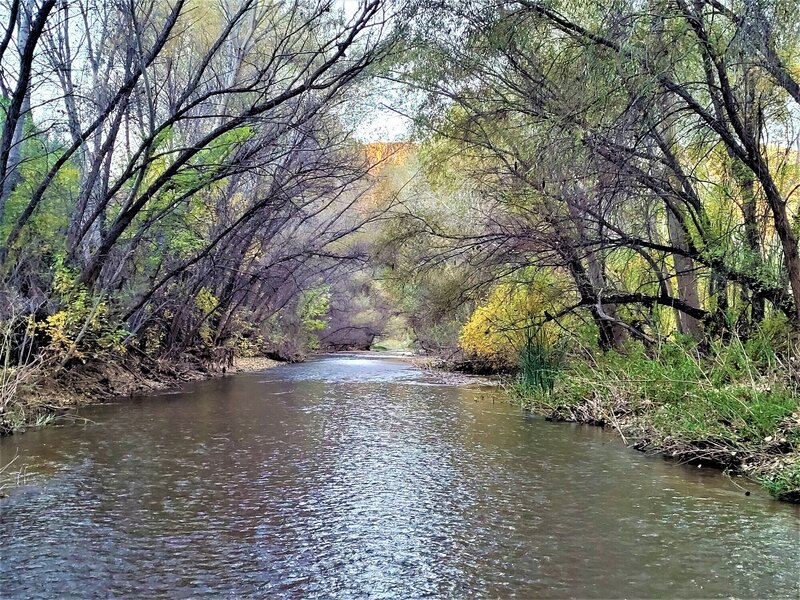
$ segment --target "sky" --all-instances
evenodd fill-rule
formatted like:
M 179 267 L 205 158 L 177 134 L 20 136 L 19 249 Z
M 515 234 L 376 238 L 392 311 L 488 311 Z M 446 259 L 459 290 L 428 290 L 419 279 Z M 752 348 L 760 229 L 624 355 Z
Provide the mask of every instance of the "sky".
M 380 141 L 393 142 L 408 140 L 411 135 L 411 124 L 410 120 L 394 111 L 387 106 L 380 104 L 365 110 L 364 114 L 360 118 L 361 122 L 356 129 L 356 135 L 361 141 L 368 142 Z
M 363 98 L 358 110 L 359 114 L 353 116 L 360 121 L 356 129 L 356 135 L 361 141 L 368 142 L 382 141 L 393 142 L 407 140 L 411 134 L 411 121 L 390 108 L 405 92 L 396 86 L 387 86 L 386 92 L 379 92 L 371 91 L 367 97 Z M 334 3 L 343 9 L 346 19 L 353 17 L 364 0 L 334 0 Z

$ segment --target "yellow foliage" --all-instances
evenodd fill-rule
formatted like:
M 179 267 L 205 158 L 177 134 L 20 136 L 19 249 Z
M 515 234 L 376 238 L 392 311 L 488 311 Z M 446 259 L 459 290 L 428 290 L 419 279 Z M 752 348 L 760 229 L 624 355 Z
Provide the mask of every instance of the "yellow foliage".
M 372 142 L 364 144 L 364 152 L 371 166 L 370 173 L 375 176 L 379 175 L 388 164 L 392 164 L 401 166 L 407 163 L 414 149 L 413 145 L 406 142 Z
M 529 335 L 541 324 L 544 311 L 553 309 L 554 305 L 559 304 L 558 299 L 553 297 L 555 288 L 546 281 L 539 284 L 506 283 L 495 286 L 485 303 L 477 307 L 461 331 L 460 342 L 462 349 L 469 353 L 495 363 L 507 363 L 514 362 Z M 546 325 L 540 332 L 537 328 L 537 335 L 551 336 Z
M 220 302 L 208 288 L 202 287 L 195 298 L 195 305 L 199 312 L 199 316 L 203 321 L 198 332 L 201 339 L 207 344 L 212 343 L 214 331 L 208 322 L 208 316 L 218 308 Z
M 46 321 L 45 330 L 51 341 L 55 345 L 67 348 L 73 348 L 74 344 L 72 340 L 72 336 L 68 334 L 68 315 L 67 311 L 63 310 L 47 317 Z
M 50 340 L 50 348 L 68 357 L 84 359 L 90 356 L 95 357 L 104 350 L 112 350 L 118 353 L 126 351 L 121 343 L 125 333 L 124 329 L 112 323 L 107 302 L 99 298 L 89 296 L 84 289 L 76 289 L 65 295 L 61 300 L 66 304 L 63 309 L 49 316 L 41 327 Z

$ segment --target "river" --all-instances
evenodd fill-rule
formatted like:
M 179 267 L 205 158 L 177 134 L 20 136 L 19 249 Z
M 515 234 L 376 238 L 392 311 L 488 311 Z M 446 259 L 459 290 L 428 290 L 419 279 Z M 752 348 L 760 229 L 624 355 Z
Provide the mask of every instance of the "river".
M 0 440 L 0 465 L 10 462 L 22 485 L 0 501 L 0 598 L 208 597 L 217 598 L 646 598 L 799 598 L 800 508 L 771 500 L 755 487 L 711 470 L 679 465 L 625 448 L 616 436 L 599 428 L 549 423 L 506 403 L 498 391 L 476 385 L 456 386 L 400 360 L 363 355 L 341 355 L 188 385 L 181 391 L 80 410 L 93 424 L 51 427 Z

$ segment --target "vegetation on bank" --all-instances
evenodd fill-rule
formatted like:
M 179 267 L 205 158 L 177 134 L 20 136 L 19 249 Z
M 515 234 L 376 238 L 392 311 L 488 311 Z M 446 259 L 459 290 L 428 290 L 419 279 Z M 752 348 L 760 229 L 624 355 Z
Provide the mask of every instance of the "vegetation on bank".
M 650 350 L 633 341 L 624 350 L 596 353 L 578 347 L 566 357 L 553 358 L 553 349 L 538 347 L 535 360 L 522 360 L 514 395 L 523 404 L 551 419 L 593 424 L 616 429 L 627 443 L 645 452 L 657 452 L 681 461 L 717 467 L 754 478 L 777 498 L 800 502 L 800 377 L 794 361 L 798 360 L 798 353 L 780 356 L 762 339 L 745 342 L 737 338 L 704 350 L 689 340 L 666 342 Z
M 367 255 L 358 237 L 385 212 L 388 202 L 375 190 L 373 170 L 380 161 L 353 133 L 374 66 L 385 56 L 397 35 L 384 27 L 391 11 L 382 0 L 371 0 L 344 10 L 327 2 L 267 2 L 257 0 L 211 3 L 191 0 L 99 1 L 11 0 L 0 5 L 0 263 L 0 333 L 3 337 L 0 370 L 0 433 L 47 418 L 80 389 L 95 397 L 182 378 L 194 371 L 220 372 L 235 357 L 265 355 L 295 361 L 316 347 L 331 298 L 347 298 Z
M 413 108 L 420 137 L 413 153 L 394 168 L 409 175 L 399 190 L 401 204 L 379 247 L 390 285 L 421 347 L 446 354 L 473 370 L 518 370 L 523 395 L 542 411 L 563 418 L 616 426 L 627 440 L 641 448 L 749 472 L 780 498 L 797 498 L 797 379 L 800 332 L 800 161 L 797 148 L 800 126 L 800 5 L 786 0 L 609 2 L 563 0 L 486 3 L 485 1 L 421 3 L 409 33 L 411 54 L 398 61 L 390 76 L 418 92 Z

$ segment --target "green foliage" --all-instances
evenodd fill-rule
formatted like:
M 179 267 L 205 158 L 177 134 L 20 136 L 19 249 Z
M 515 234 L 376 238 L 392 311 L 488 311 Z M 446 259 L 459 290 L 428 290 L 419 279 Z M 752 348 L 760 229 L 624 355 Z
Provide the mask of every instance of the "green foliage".
M 198 318 L 202 321 L 198 330 L 199 338 L 207 345 L 213 344 L 214 330 L 209 322 L 210 316 L 219 308 L 219 301 L 208 288 L 204 287 L 197 293 L 195 300 L 195 306 L 198 312 Z
M 47 172 L 60 157 L 63 151 L 60 141 L 51 140 L 43 133 L 37 130 L 28 116 L 25 122 L 25 138 L 21 145 L 21 155 L 23 159 L 18 168 L 20 180 L 11 194 L 5 207 L 5 214 L 0 216 L 0 235 L 4 240 L 10 232 L 20 214 L 27 206 L 34 190 L 38 188 Z M 68 222 L 68 214 L 64 199 L 77 196 L 79 192 L 79 170 L 76 164 L 72 160 L 60 169 L 49 185 L 38 210 L 32 217 L 30 229 L 42 251 L 64 252 L 64 232 Z
M 319 341 L 315 334 L 315 332 L 325 329 L 328 325 L 323 318 L 328 314 L 330 307 L 330 300 L 331 296 L 329 286 L 323 285 L 309 290 L 303 293 L 300 298 L 298 312 L 301 325 L 301 334 L 308 349 L 315 350 L 319 348 Z
M 682 399 L 666 401 L 652 412 L 652 424 L 664 435 L 688 441 L 702 440 L 711 437 L 732 443 L 757 443 L 775 433 L 780 423 L 797 408 L 797 400 L 789 389 L 760 390 L 744 385 L 734 385 L 720 389 L 701 387 L 688 393 Z
M 549 394 L 553 389 L 558 375 L 563 365 L 564 351 L 541 339 L 529 337 L 525 345 L 520 352 L 518 384 L 521 393 Z
M 648 352 L 641 344 L 630 342 L 623 353 L 614 351 L 593 355 L 591 359 L 574 356 L 555 389 L 559 402 L 578 404 L 590 396 L 598 397 L 610 405 L 622 401 L 634 407 L 649 406 L 658 408 L 664 416 L 663 425 L 677 435 L 683 426 L 673 418 L 679 413 L 687 413 L 687 424 L 702 421 L 715 431 L 721 422 L 735 435 L 757 437 L 775 427 L 777 422 L 791 412 L 797 403 L 794 389 L 785 371 L 766 374 L 760 372 L 753 357 L 746 353 L 744 344 L 735 341 L 717 346 L 708 354 L 701 354 L 693 343 L 685 341 L 666 342 L 655 352 Z M 694 426 L 686 426 L 687 433 L 694 431 Z
M 253 320 L 252 311 L 246 310 L 236 315 L 231 327 L 232 333 L 231 337 L 225 344 L 233 349 L 236 357 L 249 358 L 259 356 L 263 351 L 265 343 L 264 337 L 259 332 L 258 323 Z
M 764 474 L 756 477 L 760 484 L 773 496 L 779 499 L 788 500 L 796 502 L 800 501 L 800 456 L 796 456 L 794 460 L 787 465 L 783 465 Z
M 60 305 L 61 309 L 48 316 L 45 322 L 36 326 L 43 329 L 50 341 L 50 349 L 66 360 L 73 357 L 83 360 L 90 358 L 97 358 L 105 352 L 121 353 L 125 351 L 122 342 L 127 332 L 110 314 L 108 301 L 105 297 L 90 293 L 85 287 L 75 283 L 76 272 L 64 264 L 63 257 L 58 257 L 54 268 L 53 295 Z
M 413 344 L 413 339 L 409 330 L 408 324 L 405 318 L 399 315 L 396 315 L 389 318 L 383 329 L 381 336 L 372 345 L 370 349 L 377 351 L 400 351 L 412 349 Z
M 632 443 L 686 459 L 699 458 L 727 465 L 742 464 L 774 495 L 782 497 L 798 493 L 797 449 L 800 444 L 799 381 L 792 375 L 791 356 L 771 354 L 764 359 L 764 341 L 733 339 L 724 344 L 715 344 L 705 353 L 700 352 L 696 343 L 684 338 L 647 350 L 639 343 L 628 343 L 624 352 L 574 352 L 553 383 L 548 380 L 548 353 L 538 347 L 524 357 L 523 372 L 532 372 L 532 385 L 518 385 L 516 391 L 522 401 L 559 418 L 612 424 Z
M 274 356 L 289 361 L 302 360 L 308 352 L 317 350 L 319 346 L 318 332 L 327 327 L 326 317 L 329 311 L 331 295 L 329 285 L 320 285 L 303 291 L 298 294 L 296 302 L 273 315 L 257 327 L 249 337 L 253 343 L 257 342 L 262 350 L 270 356 Z

